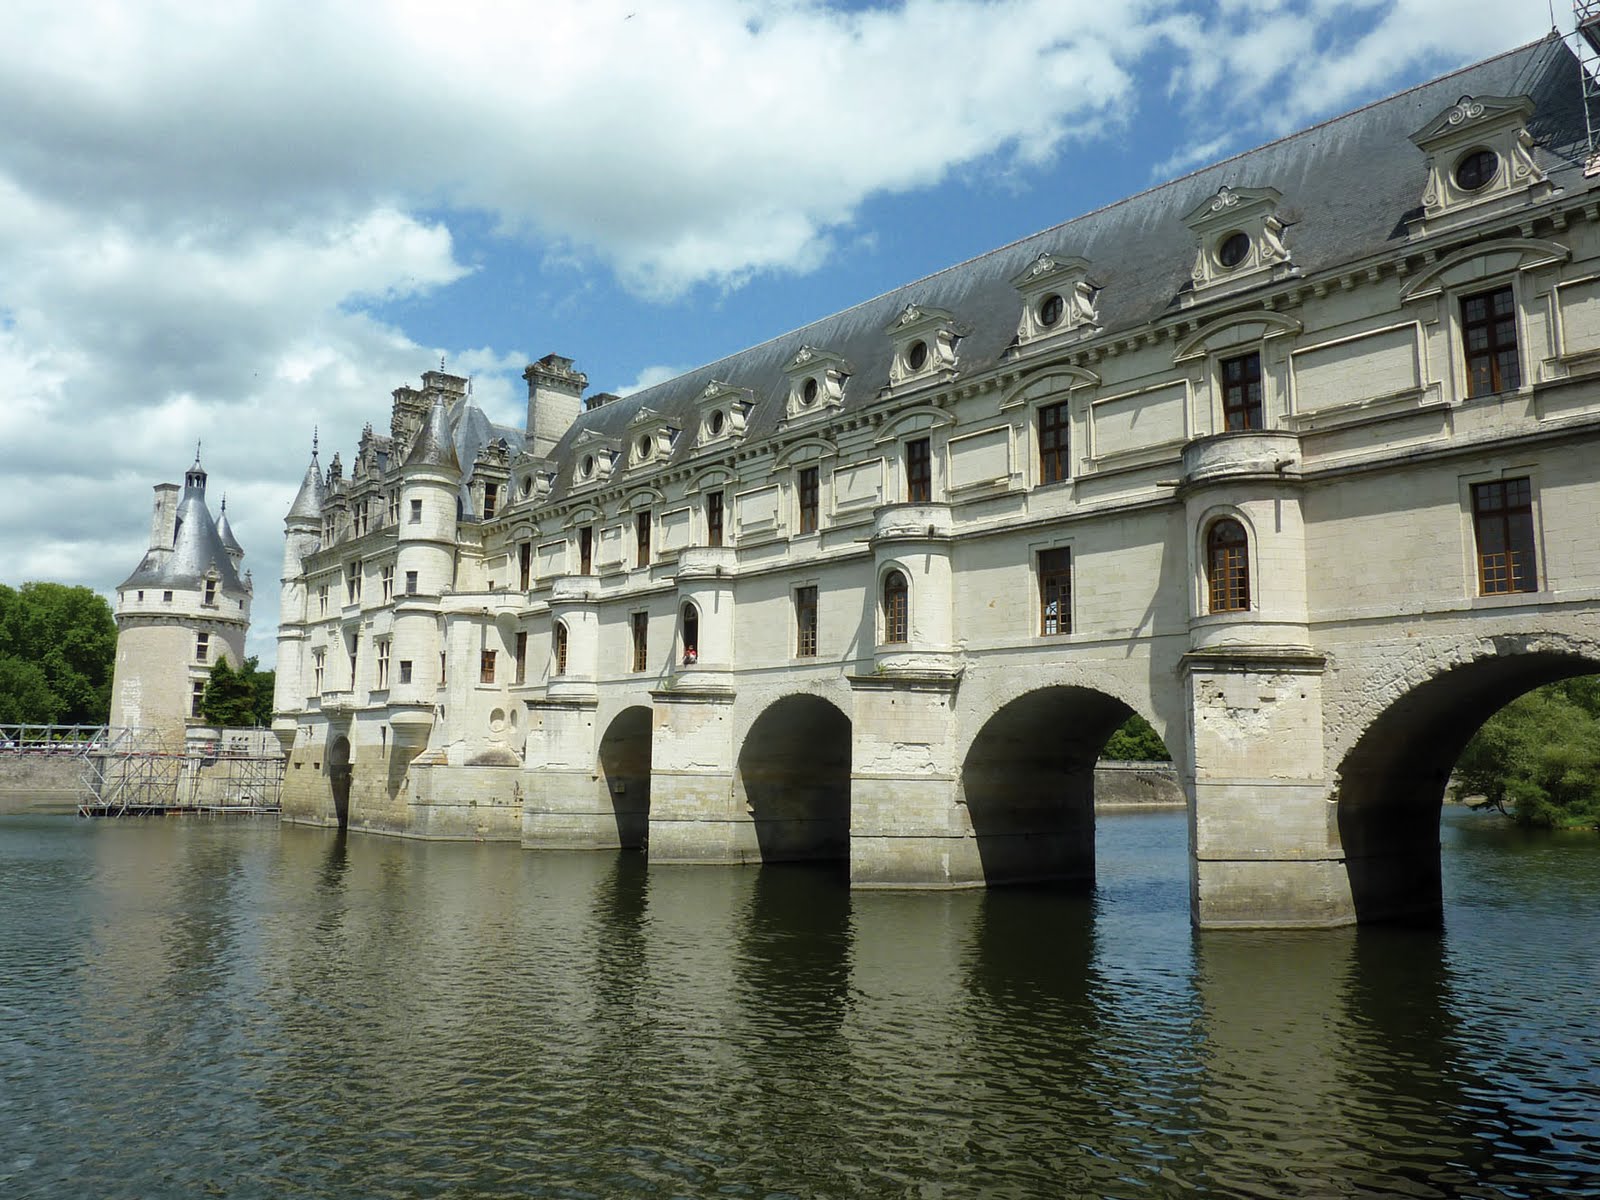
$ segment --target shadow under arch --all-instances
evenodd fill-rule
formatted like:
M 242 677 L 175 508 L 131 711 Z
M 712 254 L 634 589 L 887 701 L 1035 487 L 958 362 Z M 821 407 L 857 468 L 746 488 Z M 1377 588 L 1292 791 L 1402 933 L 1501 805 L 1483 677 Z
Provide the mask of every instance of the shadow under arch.
M 811 694 L 793 694 L 773 702 L 755 719 L 741 746 L 736 766 L 735 799 L 749 807 L 763 863 L 849 859 L 852 724 L 849 717 L 830 701 Z
M 653 712 L 648 706 L 636 705 L 624 709 L 613 718 L 600 742 L 597 767 L 598 781 L 611 800 L 619 845 L 622 849 L 642 849 L 647 845 L 650 799 Z
M 1135 711 L 1128 703 L 1095 689 L 1078 686 L 1050 686 L 1023 694 L 1001 707 L 986 721 L 971 743 L 961 769 L 961 792 L 971 820 L 985 882 L 993 885 L 1052 882 L 1090 888 L 1094 879 L 1094 789 L 1096 761 L 1109 736 Z
M 1600 673 L 1600 662 L 1568 649 L 1543 648 L 1531 650 L 1508 649 L 1447 668 L 1396 699 L 1367 727 L 1339 765 L 1336 777 L 1337 825 L 1358 922 L 1437 923 L 1442 917 L 1439 821 L 1445 789 L 1458 758 L 1479 727 L 1500 708 L 1536 687 L 1581 675 Z
M 338 828 L 345 831 L 349 825 L 349 802 L 353 769 L 351 762 L 351 745 L 348 737 L 340 735 L 329 745 L 327 753 L 327 768 L 334 811 Z

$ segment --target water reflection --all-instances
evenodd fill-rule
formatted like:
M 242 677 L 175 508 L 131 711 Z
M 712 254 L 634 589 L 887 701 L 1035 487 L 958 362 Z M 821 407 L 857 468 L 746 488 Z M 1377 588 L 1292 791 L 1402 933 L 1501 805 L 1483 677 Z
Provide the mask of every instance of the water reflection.
M 1094 897 L 1034 891 L 929 895 L 853 893 L 828 869 L 649 868 L 639 854 L 528 854 L 506 846 L 428 844 L 266 825 L 6 825 L 0 838 L 0 963 L 0 1193 L 33 1196 L 612 1196 L 966 1197 L 1238 1195 L 1580 1196 L 1600 1168 L 1600 1018 L 1593 1003 L 1600 897 L 1593 855 L 1460 843 L 1447 851 L 1447 930 L 1198 935 L 1188 930 L 1182 817 L 1102 824 Z

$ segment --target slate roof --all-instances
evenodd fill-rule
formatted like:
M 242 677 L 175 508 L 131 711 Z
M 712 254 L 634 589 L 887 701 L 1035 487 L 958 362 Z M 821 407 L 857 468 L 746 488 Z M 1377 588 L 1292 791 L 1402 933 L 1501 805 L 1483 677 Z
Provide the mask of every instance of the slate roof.
M 560 501 L 570 489 L 574 440 L 589 431 L 620 440 L 630 419 L 647 406 L 683 430 L 671 461 L 684 462 L 693 450 L 697 397 L 713 379 L 753 390 L 757 402 L 748 419 L 747 441 L 776 431 L 788 386 L 782 368 L 804 344 L 844 356 L 856 369 L 845 390 L 844 412 L 871 404 L 887 383 L 892 349 L 886 329 L 907 304 L 949 310 L 967 331 L 959 347 L 960 370 L 967 375 L 998 365 L 1015 337 L 1021 302 L 1010 281 L 1044 251 L 1084 258 L 1091 264 L 1090 279 L 1100 286 L 1099 321 L 1107 331 L 1137 327 L 1176 310 L 1194 262 L 1195 244 L 1181 217 L 1223 187 L 1274 187 L 1282 193 L 1278 216 L 1293 223 L 1285 238 L 1297 266 L 1308 275 L 1404 244 L 1407 217 L 1420 214 L 1426 159 L 1408 137 L 1463 95 L 1531 95 L 1537 107 L 1529 129 L 1538 144 L 1535 159 L 1559 186 L 1581 172 L 1585 133 L 1577 62 L 1555 34 L 1202 169 L 982 255 L 675 378 L 581 414 L 553 452 L 560 465 L 550 499 Z
M 314 450 L 307 472 L 292 504 L 286 515 L 286 520 L 307 519 L 320 522 L 324 495 L 324 485 L 322 473 Z
M 138 567 L 119 587 L 123 589 L 131 587 L 200 590 L 210 567 L 216 567 L 220 590 L 238 595 L 245 592 L 219 531 L 205 505 L 203 475 L 201 484 L 186 487 L 176 513 L 178 527 L 173 549 L 149 549 Z

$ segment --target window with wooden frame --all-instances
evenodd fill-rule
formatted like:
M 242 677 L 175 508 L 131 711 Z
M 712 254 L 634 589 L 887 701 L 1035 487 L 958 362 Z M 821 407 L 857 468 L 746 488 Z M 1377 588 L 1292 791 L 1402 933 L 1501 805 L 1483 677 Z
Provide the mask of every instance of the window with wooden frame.
M 923 503 L 931 501 L 932 494 L 931 479 L 931 444 L 929 439 L 923 438 L 907 442 L 905 446 L 906 496 L 908 502 Z
M 1222 382 L 1224 426 L 1229 431 L 1260 429 L 1264 426 L 1262 399 L 1261 363 L 1259 351 L 1222 360 L 1219 367 Z
M 1476 549 L 1479 594 L 1490 595 L 1533 592 L 1538 590 L 1530 480 L 1526 477 L 1474 484 L 1471 493 Z
M 216 598 L 217 594 L 217 580 L 208 578 L 205 582 L 203 600 L 203 604 L 207 606 L 215 606 L 217 602 Z
M 522 684 L 526 682 L 526 668 L 528 635 L 526 631 L 518 631 L 515 636 L 514 680 L 516 684 Z
M 651 512 L 647 509 L 635 514 L 636 544 L 636 566 L 641 567 L 649 566 L 651 560 Z
M 1213 523 L 1208 532 L 1206 541 L 1209 612 L 1216 613 L 1247 611 L 1250 607 L 1250 588 L 1247 535 L 1241 523 L 1233 518 L 1224 518 Z
M 647 645 L 648 629 L 648 613 L 638 612 L 631 615 L 632 647 L 631 671 L 638 672 L 646 671 L 648 664 L 648 649 Z
M 711 547 L 721 547 L 724 543 L 724 494 L 721 490 L 706 494 L 707 545 Z
M 421 499 L 411 499 L 409 502 L 409 524 L 416 524 L 421 523 L 423 512 L 423 504 Z
M 313 689 L 315 693 L 320 694 L 324 688 L 326 659 L 326 650 L 320 648 L 313 651 Z
M 818 603 L 818 590 L 816 586 L 803 586 L 795 590 L 795 606 L 797 637 L 796 642 L 796 657 L 814 657 L 817 653 Z
M 399 671 L 399 684 L 410 684 L 412 681 L 412 676 L 413 664 L 412 660 L 400 660 L 398 665 Z
M 484 486 L 484 497 L 482 517 L 486 520 L 491 519 L 496 515 L 498 504 L 499 488 L 496 483 L 486 482 Z
M 898 570 L 891 570 L 884 578 L 882 589 L 883 619 L 883 643 L 888 644 L 903 644 L 909 641 L 909 586 L 905 574 Z
M 206 684 L 202 681 L 197 680 L 192 682 L 191 695 L 191 717 L 200 717 L 203 697 Z
M 406 587 L 406 594 L 411 595 L 415 595 L 418 590 L 418 583 L 419 575 L 417 571 L 413 570 L 408 570 L 405 577 Z
M 1042 407 L 1038 411 L 1038 427 L 1040 474 L 1040 483 L 1051 483 L 1067 479 L 1069 471 L 1069 403 L 1063 402 L 1058 404 Z
M 592 575 L 593 551 L 593 537 L 594 531 L 592 526 L 584 526 L 579 531 L 579 575 Z
M 381 691 L 389 686 L 389 673 L 391 640 L 387 638 L 375 639 L 376 667 L 376 688 Z
M 1467 379 L 1467 395 L 1471 397 L 1513 390 L 1521 386 L 1516 314 L 1513 288 L 1508 285 L 1491 291 L 1464 297 L 1461 302 L 1462 331 Z
M 391 565 L 385 565 L 380 570 L 380 578 L 382 601 L 386 604 L 392 600 L 393 595 L 395 568 Z
M 491 684 L 495 683 L 496 663 L 496 652 L 492 650 L 483 650 L 480 657 L 480 684 Z
M 529 590 L 531 582 L 532 554 L 533 548 L 532 542 L 521 542 L 518 548 L 519 574 L 519 589 L 523 591 Z
M 815 532 L 819 524 L 819 471 L 817 467 L 806 467 L 799 470 L 797 480 L 798 508 L 798 520 L 799 532 L 803 534 Z
M 1040 629 L 1041 637 L 1071 633 L 1071 557 L 1069 548 L 1056 548 L 1038 552 L 1038 574 L 1041 620 Z
M 553 635 L 553 675 L 562 676 L 566 674 L 568 663 L 568 629 L 566 623 L 558 621 L 554 624 Z
M 209 643 L 210 635 L 206 632 L 201 632 L 196 635 L 196 642 L 195 661 L 201 663 L 207 662 L 209 654 Z

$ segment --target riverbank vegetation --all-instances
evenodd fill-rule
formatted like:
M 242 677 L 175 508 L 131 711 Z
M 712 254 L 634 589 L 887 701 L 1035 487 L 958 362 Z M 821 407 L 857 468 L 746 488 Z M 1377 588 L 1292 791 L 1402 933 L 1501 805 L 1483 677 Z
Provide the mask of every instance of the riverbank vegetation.
M 46 582 L 28 582 L 15 589 L 0 583 L 0 723 L 101 724 L 108 718 L 117 633 L 112 611 L 106 600 L 89 588 Z
M 1520 825 L 1532 828 L 1600 828 L 1600 676 L 1584 676 L 1538 688 L 1512 702 L 1485 723 L 1466 748 L 1456 766 L 1453 786 L 1456 799 L 1505 813 Z
M 1135 712 L 1113 733 L 1100 754 L 1102 760 L 1158 762 L 1170 761 L 1170 755 L 1163 741 L 1152 726 Z

